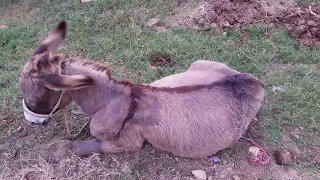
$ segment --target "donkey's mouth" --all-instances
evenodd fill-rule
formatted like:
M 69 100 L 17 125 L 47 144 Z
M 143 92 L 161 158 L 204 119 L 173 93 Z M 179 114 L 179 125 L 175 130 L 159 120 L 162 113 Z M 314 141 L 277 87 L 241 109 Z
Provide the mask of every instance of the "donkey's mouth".
M 25 119 L 33 124 L 42 125 L 47 125 L 51 118 L 50 119 L 51 115 L 52 114 L 41 114 L 35 113 L 28 109 L 26 105 L 25 106 L 25 102 L 23 99 L 22 106 L 23 104 L 24 115 Z M 57 108 L 54 113 L 58 111 L 58 109 Z

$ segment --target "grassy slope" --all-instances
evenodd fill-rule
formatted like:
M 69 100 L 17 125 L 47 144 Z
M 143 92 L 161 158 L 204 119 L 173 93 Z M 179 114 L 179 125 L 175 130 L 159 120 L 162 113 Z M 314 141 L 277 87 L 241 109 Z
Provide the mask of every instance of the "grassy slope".
M 200 59 L 213 59 L 227 63 L 238 70 L 252 73 L 263 80 L 266 86 L 268 105 L 263 107 L 259 119 L 259 132 L 262 137 L 259 141 L 271 145 L 275 145 L 282 142 L 283 133 L 287 133 L 287 126 L 291 129 L 303 129 L 301 136 L 295 143 L 315 149 L 320 146 L 318 142 L 320 130 L 320 82 L 319 75 L 320 65 L 320 48 L 316 47 L 312 49 L 302 47 L 283 30 L 271 30 L 272 34 L 269 38 L 262 35 L 264 31 L 269 31 L 269 28 L 253 27 L 248 28 L 248 42 L 241 42 L 240 31 L 228 30 L 226 36 L 218 35 L 211 31 L 196 31 L 177 29 L 166 32 L 157 32 L 154 28 L 143 27 L 144 21 L 157 16 L 163 19 L 171 13 L 176 5 L 176 1 L 145 1 L 139 0 L 129 1 L 121 0 L 114 2 L 110 0 L 81 4 L 75 1 L 69 2 L 61 1 L 29 1 L 9 3 L 0 8 L 0 23 L 6 23 L 10 25 L 10 30 L 0 30 L 0 108 L 0 114 L 5 115 L 16 111 L 21 116 L 21 96 L 18 88 L 18 77 L 23 65 L 30 57 L 37 44 L 63 18 L 69 23 L 67 40 L 60 52 L 81 55 L 96 61 L 111 64 L 121 62 L 127 69 L 126 73 L 114 68 L 114 74 L 123 77 L 130 78 L 141 72 L 141 77 L 132 80 L 147 83 L 157 79 L 157 73 L 149 68 L 148 56 L 153 52 L 162 51 L 170 53 L 176 61 L 183 64 L 184 68 L 161 68 L 164 76 L 185 70 L 193 61 Z M 0 143 L 6 141 L 6 126 L 0 128 Z M 273 86 L 282 87 L 284 92 L 276 94 L 272 91 Z M 16 122 L 11 129 L 16 129 L 20 126 L 20 122 Z M 10 132 L 10 135 L 15 136 L 17 132 Z

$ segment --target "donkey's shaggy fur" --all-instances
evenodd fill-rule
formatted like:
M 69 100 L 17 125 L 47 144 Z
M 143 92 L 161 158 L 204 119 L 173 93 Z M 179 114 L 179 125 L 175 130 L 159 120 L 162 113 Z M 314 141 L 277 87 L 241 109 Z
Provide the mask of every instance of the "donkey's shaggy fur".
M 263 83 L 251 75 L 234 70 L 224 64 L 212 61 L 201 60 L 194 62 L 186 72 L 166 77 L 147 85 L 130 83 L 113 77 L 109 68 L 105 66 L 91 61 L 50 55 L 64 39 L 66 32 L 66 23 L 62 22 L 52 34 L 40 46 L 33 57 L 26 65 L 21 75 L 21 88 L 23 96 L 29 109 L 37 113 L 47 113 L 51 111 L 60 94 L 58 90 L 66 90 L 59 108 L 66 107 L 73 99 L 91 118 L 90 129 L 92 134 L 98 140 L 80 141 L 74 144 L 75 152 L 79 155 L 85 155 L 95 152 L 106 152 L 113 153 L 129 151 L 136 151 L 141 148 L 144 141 L 148 141 L 156 147 L 163 150 L 169 151 L 179 156 L 196 158 L 209 156 L 223 149 L 228 147 L 241 138 L 250 123 L 255 117 L 260 107 L 264 97 L 264 87 Z M 62 75 L 57 74 L 59 69 Z

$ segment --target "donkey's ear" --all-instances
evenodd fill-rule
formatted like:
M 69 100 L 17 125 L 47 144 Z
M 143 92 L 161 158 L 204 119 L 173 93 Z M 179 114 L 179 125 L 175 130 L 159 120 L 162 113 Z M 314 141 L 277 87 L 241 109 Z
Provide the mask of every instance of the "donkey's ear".
M 43 40 L 33 55 L 40 54 L 45 52 L 52 53 L 56 51 L 63 42 L 66 36 L 67 30 L 67 23 L 64 21 L 63 21 L 59 23 L 59 24 L 55 29 L 47 38 Z
M 94 85 L 94 79 L 89 76 L 79 75 L 63 75 L 52 74 L 42 77 L 42 81 L 47 88 L 57 90 L 74 90 L 83 88 Z

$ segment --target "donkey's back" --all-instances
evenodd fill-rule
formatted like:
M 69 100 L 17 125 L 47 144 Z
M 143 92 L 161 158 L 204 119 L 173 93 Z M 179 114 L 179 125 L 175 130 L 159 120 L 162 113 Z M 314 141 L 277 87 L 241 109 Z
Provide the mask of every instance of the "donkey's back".
M 230 75 L 239 73 L 239 72 L 233 69 L 222 63 L 212 61 L 204 60 L 199 60 L 191 64 L 190 68 L 185 72 L 173 75 L 168 76 L 162 79 L 156 81 L 150 84 L 151 86 L 158 87 L 173 87 L 188 86 L 195 85 L 210 84 L 214 82 L 218 81 Z

